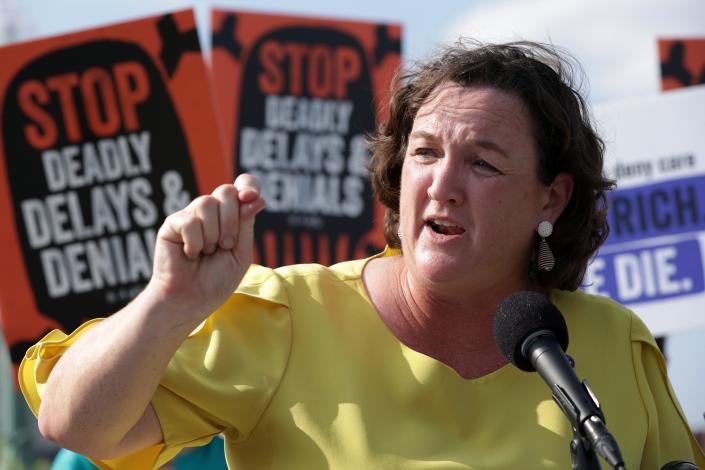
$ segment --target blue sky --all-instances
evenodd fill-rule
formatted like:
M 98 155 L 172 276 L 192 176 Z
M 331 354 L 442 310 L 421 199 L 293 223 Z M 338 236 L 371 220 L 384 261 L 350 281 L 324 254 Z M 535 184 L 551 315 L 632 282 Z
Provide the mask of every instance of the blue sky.
M 600 102 L 658 92 L 658 65 L 656 51 L 656 38 L 667 36 L 705 36 L 705 3 L 700 0 L 538 0 L 480 0 L 460 2 L 454 0 L 404 1 L 357 0 L 348 2 L 327 2 L 320 0 L 299 0 L 292 2 L 269 0 L 149 0 L 129 0 L 102 2 L 83 0 L 0 0 L 0 24 L 11 19 L 20 22 L 19 38 L 23 39 L 60 33 L 181 8 L 195 7 L 200 25 L 206 26 L 208 8 L 213 6 L 266 12 L 287 13 L 401 23 L 404 29 L 403 48 L 406 59 L 419 59 L 431 53 L 438 44 L 454 40 L 463 35 L 489 40 L 502 40 L 523 38 L 550 42 L 566 48 L 578 58 L 585 68 L 589 79 L 592 101 Z M 2 15 L 2 5 L 12 13 Z

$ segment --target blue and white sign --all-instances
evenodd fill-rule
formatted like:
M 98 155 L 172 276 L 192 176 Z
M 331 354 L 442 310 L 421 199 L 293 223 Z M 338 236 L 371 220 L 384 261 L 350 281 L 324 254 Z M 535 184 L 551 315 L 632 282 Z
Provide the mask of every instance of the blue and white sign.
M 589 267 L 583 289 L 589 292 L 606 295 L 634 309 L 656 336 L 705 323 L 705 87 L 693 87 L 657 96 L 603 105 L 595 108 L 595 118 L 608 147 L 605 164 L 609 176 L 617 180 L 617 189 L 608 196 L 610 233 L 607 241 Z

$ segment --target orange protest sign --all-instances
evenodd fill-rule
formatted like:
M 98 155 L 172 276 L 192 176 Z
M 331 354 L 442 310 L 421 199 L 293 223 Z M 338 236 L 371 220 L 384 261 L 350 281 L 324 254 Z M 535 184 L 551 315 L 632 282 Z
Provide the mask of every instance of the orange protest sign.
M 185 206 L 194 197 L 228 181 L 205 64 L 200 51 L 192 11 L 169 14 L 0 48 L 0 77 L 1 141 L 0 152 L 0 205 L 3 214 L 0 247 L 4 267 L 0 272 L 0 307 L 5 335 L 15 363 L 20 360 L 26 348 L 53 327 L 70 331 L 88 318 L 109 315 L 133 298 L 150 277 L 156 232 L 165 216 Z
M 383 228 L 383 208 L 373 200 L 367 169 L 369 156 L 364 139 L 384 117 L 390 82 L 400 63 L 400 26 L 394 25 L 217 10 L 213 14 L 213 34 L 212 67 L 218 107 L 230 171 L 252 173 L 260 178 L 267 207 L 257 218 L 256 235 L 256 261 L 269 266 L 315 261 L 324 264 L 370 255 L 384 247 Z
M 705 84 L 705 38 L 664 39 L 658 41 L 661 75 L 661 87 L 663 91 L 684 87 Z

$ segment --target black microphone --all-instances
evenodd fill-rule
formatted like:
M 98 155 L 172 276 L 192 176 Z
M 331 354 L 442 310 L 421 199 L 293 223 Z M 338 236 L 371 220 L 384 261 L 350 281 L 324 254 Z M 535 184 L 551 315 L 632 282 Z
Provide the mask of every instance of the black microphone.
M 502 302 L 495 313 L 493 328 L 496 343 L 502 355 L 519 369 L 529 372 L 536 371 L 550 387 L 554 399 L 580 435 L 588 439 L 594 450 L 606 460 L 613 468 L 624 468 L 624 462 L 616 441 L 605 426 L 605 420 L 596 398 L 585 382 L 581 382 L 576 375 L 565 351 L 568 345 L 568 333 L 564 318 L 557 308 L 544 295 L 534 292 L 521 292 L 510 295 Z
M 701 470 L 695 464 L 685 461 L 673 461 L 664 465 L 660 470 Z

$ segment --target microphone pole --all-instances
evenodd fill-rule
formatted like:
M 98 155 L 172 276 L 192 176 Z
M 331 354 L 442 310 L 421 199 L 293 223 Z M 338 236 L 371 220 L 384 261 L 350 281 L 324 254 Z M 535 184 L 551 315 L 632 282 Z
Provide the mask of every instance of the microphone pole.
M 616 441 L 606 428 L 604 416 L 595 396 L 585 381 L 579 381 L 566 355 L 559 346 L 553 333 L 549 330 L 542 329 L 530 335 L 523 342 L 521 348 L 522 353 L 529 361 L 544 381 L 551 389 L 554 400 L 572 424 L 574 437 L 570 445 L 572 470 L 600 470 L 601 466 L 597 458 L 596 451 L 615 469 L 626 469 Z
M 568 330 L 562 315 L 558 310 L 544 295 L 534 292 L 520 292 L 509 296 L 498 306 L 493 323 L 493 329 L 498 348 L 504 357 L 520 369 L 529 372 L 536 371 L 550 388 L 555 402 L 572 424 L 574 438 L 570 445 L 572 469 L 591 470 L 600 470 L 600 464 L 595 454 L 599 453 L 614 469 L 627 470 L 617 442 L 607 429 L 604 417 L 596 398 L 585 381 L 579 381 L 565 352 L 568 344 Z

